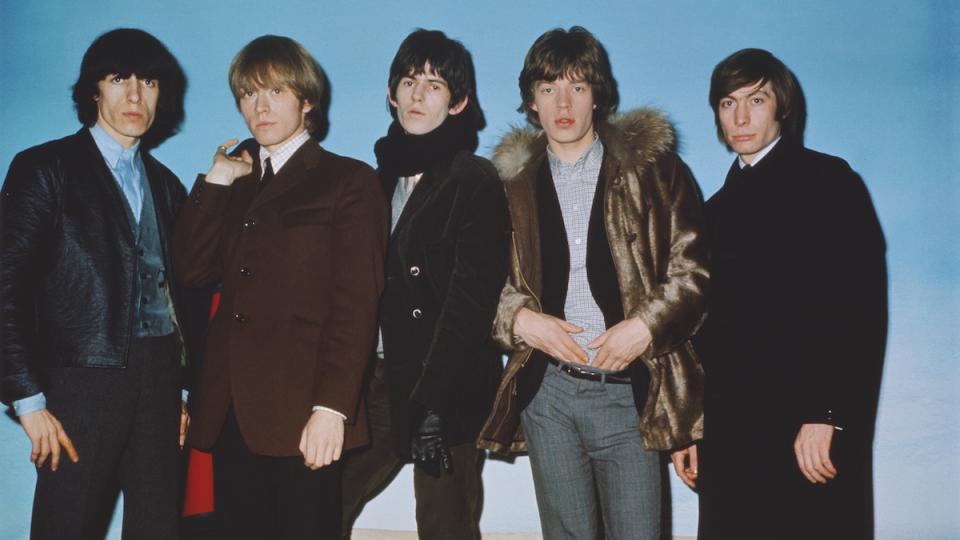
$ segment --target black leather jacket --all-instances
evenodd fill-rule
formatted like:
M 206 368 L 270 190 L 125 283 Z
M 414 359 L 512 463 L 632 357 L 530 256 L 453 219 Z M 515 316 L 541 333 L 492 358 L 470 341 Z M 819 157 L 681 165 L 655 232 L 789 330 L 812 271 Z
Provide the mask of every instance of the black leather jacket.
M 14 158 L 4 183 L 0 203 L 0 300 L 2 307 L 2 345 L 0 351 L 0 394 L 5 404 L 43 391 L 45 366 L 125 368 L 136 315 L 132 292 L 139 270 L 134 236 L 126 217 L 122 193 L 87 128 L 75 134 L 25 150 Z M 172 283 L 169 241 L 174 219 L 187 194 L 175 175 L 146 152 L 142 156 L 156 208 L 161 243 L 164 251 L 168 288 Z M 176 315 L 181 314 L 181 292 L 172 286 L 170 295 Z

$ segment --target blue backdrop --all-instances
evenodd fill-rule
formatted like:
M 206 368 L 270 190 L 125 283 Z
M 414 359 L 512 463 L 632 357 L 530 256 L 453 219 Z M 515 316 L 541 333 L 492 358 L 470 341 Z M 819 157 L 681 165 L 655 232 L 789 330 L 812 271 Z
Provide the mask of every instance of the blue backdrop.
M 229 60 L 248 40 L 265 33 L 287 34 L 303 43 L 325 68 L 334 86 L 327 148 L 372 162 L 372 142 L 384 133 L 390 117 L 384 102 L 388 65 L 401 39 L 415 27 L 438 28 L 463 41 L 473 53 L 478 72 L 479 94 L 490 125 L 481 136 L 481 153 L 486 154 L 510 125 L 522 123 L 516 81 L 526 49 L 540 33 L 555 26 L 585 25 L 607 45 L 620 86 L 623 109 L 652 104 L 667 111 L 681 134 L 681 152 L 709 197 L 719 186 L 732 158 L 718 142 L 706 98 L 711 67 L 730 52 L 746 46 L 769 48 L 796 72 L 805 90 L 810 113 L 806 141 L 813 148 L 846 158 L 867 182 L 887 235 L 890 270 L 891 327 L 876 442 L 876 495 L 879 538 L 960 538 L 960 435 L 958 345 L 960 258 L 957 181 L 960 89 L 958 85 L 960 4 L 952 0 L 740 1 L 711 2 L 682 0 L 672 2 L 561 0 L 546 2 L 405 2 L 282 0 L 93 2 L 0 0 L 0 166 L 6 166 L 17 151 L 78 129 L 69 94 L 84 50 L 99 33 L 120 26 L 141 27 L 161 38 L 180 60 L 188 74 L 187 120 L 181 133 L 154 153 L 190 186 L 197 172 L 205 171 L 217 143 L 247 134 L 225 82 Z M 0 538 L 27 538 L 34 477 L 27 441 L 17 423 L 0 417 Z M 483 527 L 487 531 L 537 531 L 538 526 L 528 464 L 523 458 L 513 465 L 491 462 L 485 470 L 486 492 Z M 361 515 L 359 526 L 413 530 L 412 482 L 407 471 Z M 692 493 L 674 482 L 674 533 L 696 534 L 696 502 Z

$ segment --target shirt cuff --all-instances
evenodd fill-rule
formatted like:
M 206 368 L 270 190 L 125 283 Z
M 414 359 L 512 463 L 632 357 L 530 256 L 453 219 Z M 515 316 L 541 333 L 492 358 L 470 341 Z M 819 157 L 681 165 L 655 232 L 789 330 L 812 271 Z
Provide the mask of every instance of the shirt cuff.
M 183 388 L 181 392 L 182 402 L 187 402 L 189 397 L 189 391 Z
M 14 401 L 12 404 L 15 414 L 19 417 L 20 416 L 46 408 L 46 401 L 45 396 L 42 392 L 29 397 Z
M 317 405 L 312 408 L 313 412 L 319 411 L 323 411 L 331 413 L 336 415 L 340 417 L 344 422 L 348 418 L 343 414 L 333 409 L 323 406 Z

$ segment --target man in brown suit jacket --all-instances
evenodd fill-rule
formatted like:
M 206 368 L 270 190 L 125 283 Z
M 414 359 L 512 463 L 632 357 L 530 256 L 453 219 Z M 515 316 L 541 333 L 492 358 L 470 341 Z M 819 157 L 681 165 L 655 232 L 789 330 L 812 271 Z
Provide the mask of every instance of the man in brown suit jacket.
M 218 148 L 211 171 L 199 177 L 178 222 L 174 242 L 174 265 L 185 284 L 223 283 L 222 303 L 210 328 L 187 442 L 199 448 L 213 448 L 217 525 L 222 538 L 339 538 L 340 518 L 338 459 L 342 451 L 366 442 L 367 426 L 358 404 L 362 373 L 375 339 L 377 301 L 383 286 L 383 258 L 386 240 L 386 208 L 374 171 L 365 164 L 324 151 L 310 134 L 325 131 L 326 84 L 321 68 L 299 44 L 288 38 L 264 35 L 248 44 L 231 63 L 230 84 L 240 110 L 255 140 L 243 143 L 233 157 L 225 152 L 235 139 Z

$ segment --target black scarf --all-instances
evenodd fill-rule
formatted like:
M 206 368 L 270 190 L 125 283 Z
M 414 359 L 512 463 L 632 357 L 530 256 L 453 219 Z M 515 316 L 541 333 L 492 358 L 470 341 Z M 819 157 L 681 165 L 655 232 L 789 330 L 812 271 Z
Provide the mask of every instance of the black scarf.
M 387 135 L 376 142 L 374 149 L 381 174 L 388 177 L 405 177 L 424 172 L 435 164 L 451 158 L 453 154 L 461 150 L 475 151 L 479 142 L 476 131 L 467 125 L 466 115 L 449 115 L 442 124 L 431 132 L 421 135 L 407 134 L 397 120 L 391 123 Z

